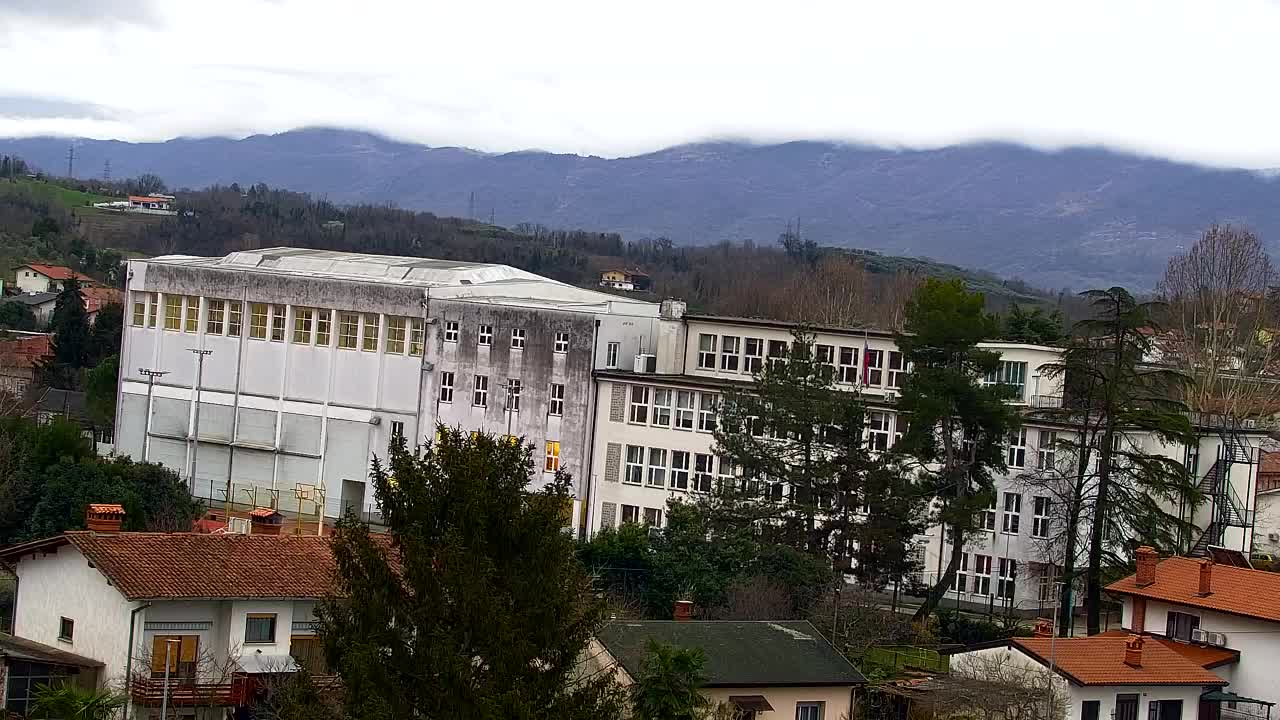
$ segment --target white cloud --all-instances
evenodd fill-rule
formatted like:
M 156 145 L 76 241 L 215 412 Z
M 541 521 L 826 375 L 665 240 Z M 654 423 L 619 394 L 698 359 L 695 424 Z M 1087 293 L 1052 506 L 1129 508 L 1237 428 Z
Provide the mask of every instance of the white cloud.
M 0 68 L 39 68 L 39 72 L 0 72 L 0 98 L 33 98 L 63 109 L 43 117 L 0 99 L 0 134 L 71 133 L 136 140 L 164 140 L 173 136 L 275 132 L 314 124 L 378 130 L 395 138 L 492 150 L 533 148 L 607 155 L 631 154 L 691 140 L 729 136 L 763 140 L 826 139 L 921 147 L 984 139 L 1016 140 L 1046 147 L 1091 143 L 1210 164 L 1255 167 L 1280 166 L 1280 136 L 1272 129 L 1280 107 L 1274 84 L 1280 4 L 1266 0 L 1088 0 L 854 1 L 601 3 L 572 0 L 436 2 L 294 0 L 142 4 L 21 1 L 0 6 Z M 121 22 L 65 22 L 87 7 Z M 97 108 L 77 117 L 76 107 Z

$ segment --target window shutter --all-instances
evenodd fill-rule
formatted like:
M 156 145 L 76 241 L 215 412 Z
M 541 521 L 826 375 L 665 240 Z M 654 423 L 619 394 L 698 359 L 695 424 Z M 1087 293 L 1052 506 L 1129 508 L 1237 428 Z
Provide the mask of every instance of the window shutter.
M 611 422 L 616 422 L 620 423 L 625 421 L 625 417 L 626 395 L 627 387 L 620 383 L 614 383 L 611 387 L 611 397 L 609 418 Z
M 616 527 L 617 513 L 617 507 L 616 503 L 610 502 L 603 502 L 601 508 L 601 518 L 600 525 L 601 529 Z
M 619 482 L 622 469 L 621 464 L 621 459 L 622 447 L 620 443 L 607 443 L 606 457 L 604 478 L 606 482 L 611 482 L 615 483 Z

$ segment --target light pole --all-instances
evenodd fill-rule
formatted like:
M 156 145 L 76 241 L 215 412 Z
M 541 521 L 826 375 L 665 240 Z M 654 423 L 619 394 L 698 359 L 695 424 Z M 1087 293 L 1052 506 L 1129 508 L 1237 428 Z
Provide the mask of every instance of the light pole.
M 153 389 L 155 379 L 168 374 L 168 371 L 162 371 L 143 368 L 139 368 L 139 373 L 148 378 L 147 406 L 147 416 L 144 425 L 144 447 L 143 462 L 149 461 L 150 432 L 152 415 Z
M 196 495 L 196 473 L 199 438 L 198 440 L 200 411 L 200 389 L 202 381 L 202 371 L 204 359 L 213 352 L 212 350 L 193 348 L 189 350 L 197 356 L 197 369 L 195 385 L 193 392 L 194 412 L 192 439 L 193 444 L 192 448 L 190 484 L 190 493 L 194 498 Z M 213 492 L 211 483 L 210 500 Z
M 162 697 L 161 720 L 167 719 L 167 708 L 169 695 L 170 681 L 170 672 L 171 654 L 174 644 L 182 641 L 177 638 L 169 638 L 165 640 L 165 669 L 162 693 Z

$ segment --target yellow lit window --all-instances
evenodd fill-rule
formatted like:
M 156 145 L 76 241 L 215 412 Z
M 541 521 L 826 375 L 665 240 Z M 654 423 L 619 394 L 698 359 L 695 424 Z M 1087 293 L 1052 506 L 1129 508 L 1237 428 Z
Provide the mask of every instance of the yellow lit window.
M 374 352 L 378 351 L 379 320 L 379 315 L 367 314 L 364 317 L 364 325 L 362 339 L 362 350 L 367 351 Z
M 208 305 L 206 327 L 206 334 L 221 335 L 224 327 L 224 320 L 225 302 L 221 300 L 214 300 L 210 299 Z
M 143 327 L 146 317 L 146 303 L 145 296 L 135 292 L 132 313 L 132 325 L 136 327 Z
M 357 346 L 358 328 L 359 320 L 358 315 L 350 313 L 343 313 L 340 317 L 340 322 L 338 346 L 343 349 L 355 349 Z
M 403 354 L 405 347 L 405 318 L 401 317 L 389 317 L 387 323 L 387 333 L 386 352 L 394 354 Z
M 316 321 L 316 346 L 328 347 L 331 340 L 331 333 L 332 311 L 328 310 L 318 310 Z
M 268 308 L 266 304 L 262 303 L 252 303 L 250 306 L 251 315 L 250 332 L 250 338 L 254 339 L 265 340 L 268 320 Z
M 271 336 L 271 341 L 283 342 L 285 334 L 286 311 L 286 307 L 281 305 L 272 305 L 272 313 Z
M 165 330 L 170 331 L 179 331 L 181 328 L 182 304 L 182 296 L 168 295 L 165 298 Z
M 546 441 L 545 472 L 554 472 L 560 469 L 560 441 Z
M 147 327 L 152 328 L 156 326 L 157 318 L 159 311 L 159 293 L 150 293 L 147 322 Z
M 228 303 L 228 326 L 227 335 L 231 337 L 240 337 L 242 330 L 242 303 L 238 301 L 232 301 Z
M 423 354 L 424 332 L 423 321 L 419 318 L 410 320 L 409 351 L 410 356 L 420 356 Z
M 184 331 L 190 333 L 198 332 L 200 308 L 200 299 L 195 296 L 186 296 L 186 310 Z
M 310 344 L 314 311 L 309 308 L 297 308 L 295 311 L 295 322 L 293 342 L 301 344 Z

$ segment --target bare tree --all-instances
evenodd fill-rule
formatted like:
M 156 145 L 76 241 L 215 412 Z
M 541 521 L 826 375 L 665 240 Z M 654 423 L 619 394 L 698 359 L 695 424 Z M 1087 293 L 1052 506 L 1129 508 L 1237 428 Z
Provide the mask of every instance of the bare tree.
M 1245 227 L 1215 224 L 1184 254 L 1173 257 L 1157 290 L 1167 305 L 1166 334 L 1157 342 L 1163 362 L 1171 363 L 1194 380 L 1187 392 L 1186 403 L 1192 411 L 1224 416 L 1238 424 L 1242 420 L 1267 418 L 1280 410 L 1280 342 L 1276 342 L 1268 313 L 1269 293 L 1278 276 L 1259 237 Z
M 1016 653 L 970 653 L 952 667 L 952 678 L 955 682 L 950 692 L 955 695 L 945 704 L 948 709 L 966 708 L 969 712 L 967 716 L 985 720 L 1059 720 L 1065 717 L 1068 700 L 1063 681 L 1050 673 L 1048 669 Z

